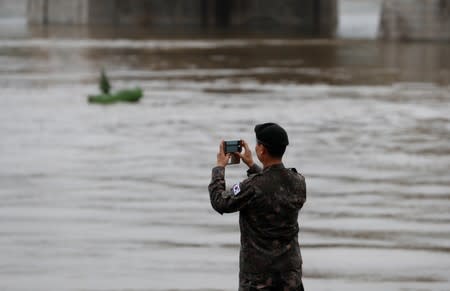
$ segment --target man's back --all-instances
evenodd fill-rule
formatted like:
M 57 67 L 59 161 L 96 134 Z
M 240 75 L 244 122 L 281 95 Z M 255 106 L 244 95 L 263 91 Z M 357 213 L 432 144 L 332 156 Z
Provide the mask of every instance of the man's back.
M 301 269 L 302 260 L 298 243 L 298 214 L 306 199 L 306 188 L 304 178 L 294 170 L 286 169 L 281 163 L 270 167 L 248 180 L 249 185 L 254 189 L 255 194 L 247 206 L 240 210 L 241 245 L 240 266 L 241 273 L 261 273 L 280 272 Z
M 263 123 L 255 126 L 256 144 L 255 149 L 256 155 L 263 166 L 263 170 L 253 162 L 252 153 L 247 142 L 241 139 L 241 144 L 245 151 L 225 152 L 224 147 L 225 141 L 220 142 L 216 166 L 212 170 L 211 181 L 208 187 L 212 207 L 221 214 L 240 211 L 240 221 L 241 241 L 239 291 L 268 290 L 303 291 L 302 276 L 302 261 L 298 239 L 298 214 L 306 200 L 306 193 L 305 178 L 294 169 L 286 169 L 283 164 L 282 158 L 289 143 L 289 139 L 286 131 L 276 123 Z M 225 180 L 225 168 L 229 163 L 231 156 L 238 156 L 249 168 L 247 172 L 249 178 L 227 190 Z

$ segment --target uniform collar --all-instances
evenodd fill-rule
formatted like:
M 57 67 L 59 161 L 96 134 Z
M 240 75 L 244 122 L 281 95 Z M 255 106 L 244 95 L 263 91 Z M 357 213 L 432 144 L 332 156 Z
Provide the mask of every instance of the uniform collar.
M 285 167 L 283 163 L 278 163 L 280 164 L 275 164 L 270 166 L 263 169 L 264 172 L 268 171 L 272 169 L 284 169 Z

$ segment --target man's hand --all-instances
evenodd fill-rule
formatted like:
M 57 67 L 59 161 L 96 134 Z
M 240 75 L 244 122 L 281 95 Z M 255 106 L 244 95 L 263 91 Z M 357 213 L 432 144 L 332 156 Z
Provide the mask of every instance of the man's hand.
M 230 158 L 231 153 L 225 154 L 223 146 L 224 146 L 224 141 L 222 140 L 219 147 L 219 151 L 217 154 L 217 166 L 226 167 Z
M 239 155 L 244 163 L 249 167 L 252 167 L 254 164 L 253 160 L 252 153 L 246 141 L 243 140 L 242 143 L 244 147 L 244 151 L 243 153 L 239 153 Z

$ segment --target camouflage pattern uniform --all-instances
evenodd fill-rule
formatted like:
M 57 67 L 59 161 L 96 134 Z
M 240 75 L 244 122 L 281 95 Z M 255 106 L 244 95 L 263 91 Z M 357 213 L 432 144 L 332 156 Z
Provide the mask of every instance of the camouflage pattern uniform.
M 302 278 L 302 260 L 298 240 L 298 214 L 306 200 L 306 187 L 304 177 L 294 169 L 286 169 L 282 163 L 268 167 L 263 170 L 257 165 L 252 166 L 247 172 L 249 178 L 240 183 L 233 186 L 231 190 L 226 190 L 225 181 L 225 168 L 219 166 L 212 169 L 212 181 L 209 186 L 210 199 L 213 208 L 221 214 L 239 211 L 239 216 L 241 236 L 239 291 L 250 290 L 303 290 Z

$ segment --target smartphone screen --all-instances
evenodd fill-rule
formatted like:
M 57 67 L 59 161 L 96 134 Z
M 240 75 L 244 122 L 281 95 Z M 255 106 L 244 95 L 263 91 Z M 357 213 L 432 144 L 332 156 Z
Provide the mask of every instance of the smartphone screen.
M 241 140 L 234 140 L 230 141 L 225 141 L 224 144 L 225 145 L 224 148 L 225 153 L 232 153 L 241 152 L 242 150 Z

